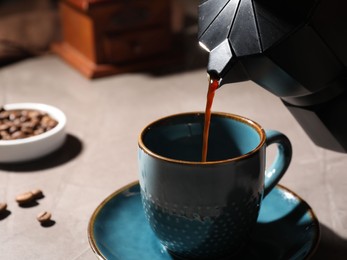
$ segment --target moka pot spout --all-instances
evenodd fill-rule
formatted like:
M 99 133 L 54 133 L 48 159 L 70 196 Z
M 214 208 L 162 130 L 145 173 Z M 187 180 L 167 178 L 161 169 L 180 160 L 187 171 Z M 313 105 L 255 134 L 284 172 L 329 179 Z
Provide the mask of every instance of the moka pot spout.
M 209 53 L 209 58 L 207 68 L 207 72 L 211 78 L 219 79 L 220 86 L 225 84 L 244 81 L 249 80 L 249 78 L 242 64 L 236 56 L 232 54 L 228 41 L 226 40 L 214 49 Z

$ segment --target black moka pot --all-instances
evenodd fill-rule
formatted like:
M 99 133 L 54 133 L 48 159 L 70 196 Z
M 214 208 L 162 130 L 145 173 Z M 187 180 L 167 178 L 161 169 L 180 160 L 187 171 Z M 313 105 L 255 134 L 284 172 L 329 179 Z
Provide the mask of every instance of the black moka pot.
M 347 152 L 347 13 L 347 1 L 343 0 L 201 0 L 199 7 L 199 42 L 209 53 L 208 73 L 213 77 L 219 77 L 221 85 L 238 81 L 251 80 L 282 99 L 284 104 L 294 116 L 316 145 L 339 152 Z

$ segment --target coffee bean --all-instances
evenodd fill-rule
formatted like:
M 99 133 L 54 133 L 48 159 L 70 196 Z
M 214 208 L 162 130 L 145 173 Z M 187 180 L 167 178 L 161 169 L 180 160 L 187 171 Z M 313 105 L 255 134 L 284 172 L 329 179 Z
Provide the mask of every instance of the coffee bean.
M 28 116 L 32 118 L 37 118 L 42 117 L 42 115 L 40 111 L 35 110 L 31 110 L 28 112 Z
M 26 110 L 21 110 L 21 116 L 26 117 L 28 117 L 28 111 Z
M 10 125 L 6 123 L 5 123 L 1 125 L 0 126 L 0 131 L 9 129 L 10 127 Z
M 11 138 L 11 137 L 8 133 L 7 131 L 0 131 L 0 139 L 5 140 L 10 140 Z
M 13 121 L 18 117 L 18 113 L 15 111 L 11 111 L 13 112 L 10 112 L 9 116 L 9 120 L 12 121 Z
M 44 211 L 40 213 L 37 216 L 37 220 L 41 223 L 46 223 L 50 221 L 52 216 L 50 212 L 46 211 Z
M 36 110 L 6 110 L 2 107 L 0 107 L 0 140 L 7 140 L 27 138 L 28 137 L 41 134 L 55 127 L 59 123 L 46 113 Z
M 12 121 L 10 121 L 14 123 L 12 124 L 18 127 L 20 127 L 22 123 L 19 118 L 17 118 Z
M 7 131 L 2 130 L 1 132 L 0 130 L 0 135 L 3 136 L 8 135 Z
M 2 110 L 0 114 L 0 119 L 4 120 L 2 119 L 8 119 L 10 114 L 10 113 L 2 108 Z
M 21 130 L 25 135 L 31 135 L 33 133 L 33 129 L 30 127 L 22 127 Z
M 18 127 L 14 125 L 12 126 L 8 129 L 8 133 L 12 134 L 18 130 Z
M 26 121 L 28 122 L 24 122 L 21 124 L 21 128 L 24 129 L 31 129 L 33 131 L 37 125 L 38 124 L 38 120 L 36 123 L 32 121 Z
M 48 124 L 49 129 L 50 129 L 54 128 L 57 124 L 57 121 L 52 119 L 49 119 Z
M 21 131 L 16 131 L 12 133 L 11 136 L 12 139 L 20 139 L 25 137 L 25 134 Z
M 32 192 L 26 192 L 21 194 L 16 197 L 16 201 L 20 204 L 27 204 L 33 201 L 34 200 L 34 196 Z
M 36 190 L 32 190 L 31 193 L 33 194 L 33 198 L 35 199 L 39 199 L 44 197 L 42 190 L 38 189 L 34 189 Z
M 5 203 L 0 203 L 0 215 L 5 212 L 7 208 L 7 204 Z
M 23 115 L 19 118 L 20 122 L 25 122 L 29 120 L 29 117 L 25 116 L 24 117 Z
M 31 127 L 34 128 L 36 128 L 40 126 L 40 120 L 37 118 L 32 118 L 30 122 L 31 123 Z

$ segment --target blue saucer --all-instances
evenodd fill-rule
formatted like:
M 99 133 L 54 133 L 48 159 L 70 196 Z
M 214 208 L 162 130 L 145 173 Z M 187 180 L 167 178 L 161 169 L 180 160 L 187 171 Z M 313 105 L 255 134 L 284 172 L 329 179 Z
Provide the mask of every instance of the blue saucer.
M 146 221 L 141 202 L 139 182 L 134 182 L 108 196 L 97 208 L 90 219 L 88 230 L 89 241 L 92 249 L 99 258 L 103 259 L 138 260 L 156 260 L 174 259 L 157 240 Z M 320 237 L 319 223 L 309 205 L 294 193 L 283 186 L 277 185 L 271 193 L 264 199 L 256 226 L 246 249 L 239 258 L 244 259 L 268 259 L 307 259 L 314 253 Z

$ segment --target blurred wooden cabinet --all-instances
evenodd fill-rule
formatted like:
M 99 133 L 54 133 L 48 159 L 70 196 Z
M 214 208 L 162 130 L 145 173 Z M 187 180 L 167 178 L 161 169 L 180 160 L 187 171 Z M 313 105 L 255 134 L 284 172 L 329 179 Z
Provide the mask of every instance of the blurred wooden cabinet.
M 53 45 L 53 50 L 65 60 L 76 68 L 88 78 L 95 78 L 124 72 L 140 70 L 165 65 L 171 49 L 172 43 L 170 0 L 62 0 L 59 7 L 61 20 L 62 34 L 62 42 Z

